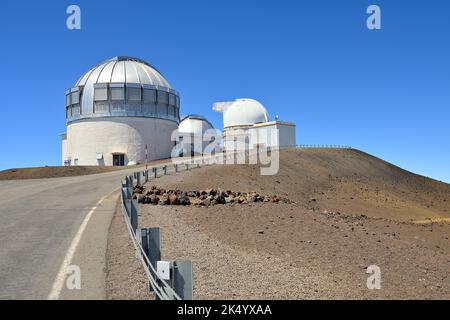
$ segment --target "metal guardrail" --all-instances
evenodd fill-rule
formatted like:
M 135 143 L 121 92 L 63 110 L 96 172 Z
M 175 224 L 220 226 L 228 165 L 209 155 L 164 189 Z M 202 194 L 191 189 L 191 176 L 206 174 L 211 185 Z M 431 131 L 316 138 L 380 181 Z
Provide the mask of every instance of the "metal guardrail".
M 147 245 L 147 250 L 143 248 L 142 237 L 142 229 L 138 229 L 137 213 L 138 207 L 137 200 L 132 200 L 133 186 L 133 178 L 129 176 L 122 182 L 121 197 L 121 203 L 122 213 L 133 244 L 135 248 L 137 256 L 141 262 L 149 282 L 150 290 L 154 292 L 157 298 L 163 300 L 180 300 L 182 299 L 178 293 L 173 288 L 173 286 L 159 276 L 156 269 L 156 261 L 150 261 L 148 247 Z

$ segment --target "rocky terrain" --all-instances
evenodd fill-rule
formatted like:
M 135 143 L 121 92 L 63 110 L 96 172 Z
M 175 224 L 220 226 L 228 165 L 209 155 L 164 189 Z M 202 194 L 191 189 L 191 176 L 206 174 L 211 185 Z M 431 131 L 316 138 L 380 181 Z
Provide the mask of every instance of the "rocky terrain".
M 206 207 L 221 204 L 244 204 L 260 202 L 270 202 L 279 203 L 277 202 L 290 203 L 288 199 L 274 195 L 270 196 L 262 195 L 254 191 L 250 192 L 243 192 L 210 188 L 202 190 L 184 191 L 178 190 L 167 190 L 153 185 L 146 190 L 145 186 L 138 185 L 133 188 L 133 199 L 137 199 L 138 203 L 160 205 L 185 205 L 206 206 Z

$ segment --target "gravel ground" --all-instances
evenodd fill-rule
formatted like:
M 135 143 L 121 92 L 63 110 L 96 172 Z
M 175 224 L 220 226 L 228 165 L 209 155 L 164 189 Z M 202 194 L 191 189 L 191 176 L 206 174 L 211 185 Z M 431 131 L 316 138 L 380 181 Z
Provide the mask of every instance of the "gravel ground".
M 253 205 L 218 206 L 206 208 L 142 205 L 140 223 L 144 225 L 159 226 L 162 230 L 162 245 L 163 259 L 189 259 L 193 261 L 194 271 L 194 295 L 196 299 L 354 299 L 386 298 L 391 299 L 450 299 L 450 282 L 449 271 L 450 261 L 448 236 L 450 229 L 448 225 L 420 226 L 381 219 L 366 218 L 329 214 L 320 214 L 291 205 L 266 203 Z M 382 270 L 382 289 L 373 291 L 367 289 L 366 282 L 368 276 L 365 272 L 367 266 L 377 264 Z
M 123 218 L 120 207 L 118 202 L 116 212 L 111 223 L 108 239 L 108 243 L 106 257 L 106 298 L 115 300 L 120 299 L 144 300 L 154 298 L 148 292 L 147 282 L 144 270 L 136 256 L 134 247 L 132 243 Z

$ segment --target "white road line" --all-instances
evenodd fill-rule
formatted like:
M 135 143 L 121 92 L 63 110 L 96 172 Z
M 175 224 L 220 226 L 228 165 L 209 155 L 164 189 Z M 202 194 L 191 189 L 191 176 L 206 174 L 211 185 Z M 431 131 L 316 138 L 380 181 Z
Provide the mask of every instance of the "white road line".
M 55 300 L 59 299 L 60 294 L 63 288 L 67 273 L 68 268 L 70 265 L 79 243 L 84 232 L 91 217 L 97 208 L 103 201 L 117 190 L 117 189 L 109 194 L 101 198 L 93 208 L 89 212 L 85 217 L 71 242 L 70 246 L 61 265 L 58 273 L 56 277 L 51 290 L 46 300 Z

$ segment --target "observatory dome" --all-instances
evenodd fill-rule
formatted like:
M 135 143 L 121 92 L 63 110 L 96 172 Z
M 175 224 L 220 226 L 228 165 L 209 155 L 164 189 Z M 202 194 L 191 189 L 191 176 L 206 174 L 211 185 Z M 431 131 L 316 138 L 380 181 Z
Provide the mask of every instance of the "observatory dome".
M 155 117 L 178 121 L 179 95 L 159 71 L 145 61 L 133 57 L 117 56 L 97 65 L 85 73 L 79 78 L 74 87 L 66 91 L 66 108 L 67 122 L 86 118 L 112 116 L 130 116 Z
M 63 165 L 113 165 L 118 166 L 141 163 L 148 160 L 162 159 L 170 157 L 173 146 L 172 133 L 178 129 L 180 101 L 178 93 L 173 89 L 161 73 L 145 61 L 133 57 L 118 56 L 103 62 L 92 68 L 81 76 L 72 88 L 66 91 L 65 108 L 66 113 L 67 131 L 62 137 Z
M 252 125 L 258 123 L 268 122 L 268 112 L 261 103 L 256 100 L 252 99 L 238 99 L 233 102 L 225 109 L 223 114 L 224 124 L 224 128 L 236 126 Z
M 187 115 L 182 118 L 179 125 L 178 130 L 180 134 L 189 133 L 189 134 L 193 134 L 195 136 L 203 136 L 203 135 L 207 130 L 212 129 L 213 129 L 213 125 L 205 118 L 203 116 L 197 115 Z
M 163 77 L 161 73 L 148 63 L 140 59 L 131 57 L 121 56 L 117 56 L 106 61 L 96 66 L 88 71 L 80 77 L 74 86 L 84 86 L 99 83 L 136 83 L 152 85 L 169 88 L 171 87 L 167 80 Z

